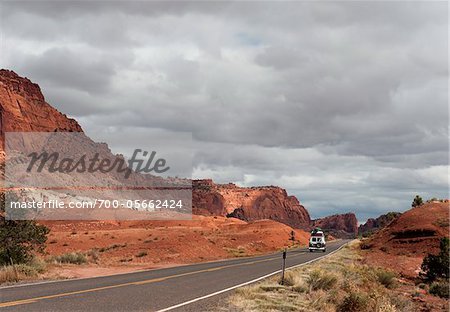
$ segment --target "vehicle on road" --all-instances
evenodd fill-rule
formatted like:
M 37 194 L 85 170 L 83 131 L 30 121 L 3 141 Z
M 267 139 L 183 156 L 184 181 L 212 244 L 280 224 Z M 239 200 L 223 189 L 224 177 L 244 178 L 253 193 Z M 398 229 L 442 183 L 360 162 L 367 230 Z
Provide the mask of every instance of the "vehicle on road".
M 316 250 L 326 252 L 326 242 L 324 232 L 319 228 L 315 228 L 315 229 L 311 231 L 311 234 L 309 242 L 309 252 L 318 251 Z

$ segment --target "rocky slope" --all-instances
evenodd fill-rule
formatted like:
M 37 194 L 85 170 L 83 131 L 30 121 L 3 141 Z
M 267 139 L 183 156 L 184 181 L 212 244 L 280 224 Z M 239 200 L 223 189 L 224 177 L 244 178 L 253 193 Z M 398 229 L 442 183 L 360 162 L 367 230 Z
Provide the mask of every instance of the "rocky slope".
M 25 78 L 18 76 L 15 72 L 8 70 L 0 69 L 0 163 L 4 164 L 5 156 L 4 149 L 5 132 L 53 132 L 57 131 L 82 132 L 80 125 L 74 120 L 61 113 L 47 103 L 38 85 Z M 1 176 L 3 176 L 3 166 L 1 166 Z
M 361 224 L 358 229 L 358 234 L 365 236 L 369 235 L 385 227 L 390 224 L 393 220 L 397 219 L 397 218 L 402 214 L 398 212 L 390 212 L 386 214 L 384 214 L 376 218 L 370 218 L 367 220 L 365 224 Z
M 193 210 L 195 214 L 210 215 L 216 215 L 234 217 L 246 221 L 251 221 L 263 219 L 271 219 L 288 225 L 295 228 L 301 228 L 308 229 L 310 225 L 310 217 L 308 212 L 299 202 L 295 196 L 289 196 L 285 190 L 276 186 L 255 187 L 247 188 L 239 187 L 234 184 L 216 184 L 211 180 L 193 180 Z
M 335 237 L 341 238 L 354 237 L 358 234 L 358 224 L 357 219 L 354 213 L 347 213 L 345 214 L 338 214 L 318 219 L 312 221 L 312 225 L 315 227 L 319 227 L 326 231 L 330 233 Z
M 4 139 L 4 132 L 8 131 L 15 132 L 27 132 L 31 131 L 40 132 L 54 132 L 58 131 L 75 132 L 82 132 L 80 125 L 74 120 L 61 113 L 47 103 L 38 85 L 25 78 L 18 76 L 15 72 L 3 69 L 0 69 L 0 105 L 1 123 L 0 130 L 1 138 Z
M 439 249 L 439 242 L 442 237 L 449 237 L 449 202 L 437 202 L 427 203 L 407 211 L 383 229 L 374 234 L 364 246 L 369 249 L 377 249 L 388 253 L 402 255 L 424 255 L 430 252 L 437 252 Z

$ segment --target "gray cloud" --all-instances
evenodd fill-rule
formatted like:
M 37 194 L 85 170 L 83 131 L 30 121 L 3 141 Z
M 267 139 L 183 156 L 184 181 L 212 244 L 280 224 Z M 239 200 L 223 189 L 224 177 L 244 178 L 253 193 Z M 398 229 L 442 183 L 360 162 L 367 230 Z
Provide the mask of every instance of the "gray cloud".
M 126 132 L 135 129 L 158 129 L 169 132 L 192 132 L 195 147 L 194 177 L 212 177 L 221 182 L 235 181 L 243 185 L 274 184 L 285 187 L 300 198 L 316 217 L 346 210 L 357 211 L 359 220 L 389 210 L 406 208 L 415 192 L 428 196 L 448 197 L 448 20 L 446 3 L 434 2 L 232 2 L 56 2 L 1 2 L 1 26 L 3 41 L 0 53 L 0 65 L 14 70 L 40 84 L 48 101 L 60 110 L 78 118 L 88 134 L 99 140 L 112 140 L 102 129 Z M 113 139 L 112 143 L 119 151 L 122 144 Z

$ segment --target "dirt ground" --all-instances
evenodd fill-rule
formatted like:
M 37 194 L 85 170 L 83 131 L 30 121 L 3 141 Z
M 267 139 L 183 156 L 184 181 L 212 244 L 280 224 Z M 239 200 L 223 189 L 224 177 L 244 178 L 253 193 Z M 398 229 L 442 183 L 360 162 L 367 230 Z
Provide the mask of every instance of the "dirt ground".
M 176 265 L 236 257 L 241 257 L 273 252 L 293 245 L 291 233 L 292 228 L 283 224 L 269 220 L 261 220 L 248 223 L 234 218 L 193 216 L 193 220 L 173 221 L 107 221 L 43 222 L 51 231 L 48 238 L 45 258 L 72 252 L 80 252 L 88 255 L 89 263 L 81 265 L 61 264 L 51 265 L 46 278 L 63 278 L 86 277 L 128 272 L 136 270 L 165 267 Z M 295 230 L 296 245 L 304 246 L 308 243 L 309 233 L 301 230 Z

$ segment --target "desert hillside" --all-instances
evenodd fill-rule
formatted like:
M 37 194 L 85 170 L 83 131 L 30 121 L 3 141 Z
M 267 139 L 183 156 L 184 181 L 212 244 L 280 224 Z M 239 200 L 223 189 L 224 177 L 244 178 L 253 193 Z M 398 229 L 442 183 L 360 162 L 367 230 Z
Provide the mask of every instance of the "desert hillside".
M 388 253 L 396 254 L 425 255 L 426 253 L 438 251 L 440 238 L 445 237 L 449 237 L 449 202 L 431 202 L 414 208 L 404 213 L 389 225 L 377 233 L 370 239 L 368 244 L 373 248 L 382 250 Z
M 359 234 L 364 236 L 372 234 L 377 231 L 387 226 L 401 215 L 401 213 L 397 212 L 390 212 L 386 214 L 384 214 L 376 218 L 369 218 L 365 223 L 360 225 L 358 228 L 358 232 Z
M 104 268 L 117 271 L 128 268 L 128 270 L 143 268 L 151 268 L 186 263 L 190 263 L 235 257 L 241 257 L 278 251 L 280 248 L 292 246 L 293 243 L 303 245 L 307 245 L 309 233 L 301 230 L 294 230 L 290 227 L 271 220 L 262 220 L 249 223 L 234 218 L 194 216 L 193 220 L 185 221 L 60 221 L 42 222 L 51 229 L 46 250 L 48 257 L 72 253 L 79 253 L 87 255 L 89 266 L 77 267 L 68 267 L 64 272 L 64 276 L 80 276 L 92 274 L 101 274 Z M 291 236 L 293 230 L 296 241 L 292 243 Z
M 378 266 L 380 265 L 394 270 L 407 277 L 413 278 L 417 277 L 421 270 L 421 265 L 424 257 L 429 253 L 436 254 L 439 252 L 439 243 L 442 237 L 449 237 L 449 201 L 443 202 L 435 202 L 427 203 L 409 210 L 405 212 L 391 223 L 364 241 L 363 246 L 365 250 L 367 263 Z

